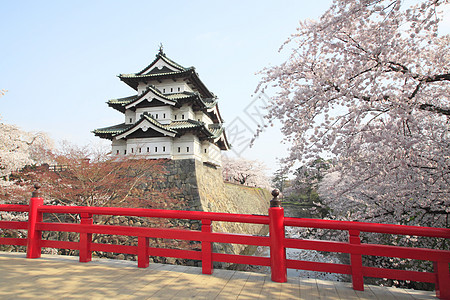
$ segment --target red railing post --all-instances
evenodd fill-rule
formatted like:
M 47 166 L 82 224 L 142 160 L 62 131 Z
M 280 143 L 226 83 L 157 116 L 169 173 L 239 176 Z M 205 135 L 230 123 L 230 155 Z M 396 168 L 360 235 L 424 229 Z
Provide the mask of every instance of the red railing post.
M 92 259 L 91 242 L 92 244 L 92 233 L 80 233 L 79 246 L 79 261 L 82 262 L 90 262 Z M 92 225 L 93 223 L 92 214 L 86 213 L 81 213 L 80 215 L 81 219 L 80 224 L 85 225 Z
M 38 210 L 39 206 L 43 206 L 43 198 L 40 197 L 39 189 L 41 186 L 37 182 L 34 186 L 35 190 L 32 194 L 32 196 L 30 200 L 28 216 L 28 223 L 27 246 L 27 258 L 41 258 L 41 242 L 42 232 L 36 229 L 36 222 L 42 222 L 42 214 Z
M 277 199 L 280 192 L 277 188 L 271 192 L 274 198 L 270 201 L 269 216 L 269 224 L 270 246 L 271 279 L 275 282 L 287 282 L 286 254 L 284 243 L 285 236 L 284 219 L 284 210 L 281 206 L 281 200 Z
M 141 268 L 147 268 L 149 265 L 149 248 L 148 250 L 149 243 L 149 238 L 147 237 L 139 236 L 138 239 L 138 267 Z
M 352 278 L 353 288 L 355 290 L 363 291 L 364 289 L 364 285 L 362 269 L 362 256 L 361 254 L 357 254 L 351 253 L 350 256 L 352 274 Z M 360 231 L 356 230 L 349 230 L 349 243 L 353 245 L 360 245 L 361 243 L 359 233 L 360 235 Z
M 433 262 L 435 274 L 436 274 L 436 282 L 435 287 L 436 293 L 436 297 L 440 299 L 450 299 L 450 280 L 449 263 L 445 261 L 439 261 L 437 262 Z
M 201 242 L 202 252 L 202 273 L 205 274 L 212 274 L 212 243 L 203 241 Z M 204 233 L 210 233 L 211 231 L 211 220 L 209 219 L 202 219 L 201 222 L 202 222 L 201 231 Z

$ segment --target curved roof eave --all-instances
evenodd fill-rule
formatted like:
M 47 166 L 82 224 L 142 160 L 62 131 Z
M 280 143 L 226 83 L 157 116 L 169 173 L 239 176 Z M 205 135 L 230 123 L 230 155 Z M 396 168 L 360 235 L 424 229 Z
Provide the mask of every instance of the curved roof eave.
M 128 85 L 135 90 L 137 90 L 138 85 L 140 81 L 155 80 L 160 80 L 165 79 L 176 78 L 186 76 L 190 76 L 190 72 L 193 70 L 189 68 L 181 71 L 168 72 L 164 73 L 146 74 L 141 75 L 133 73 L 131 74 L 119 74 L 117 77 Z
M 147 122 L 150 124 L 150 128 L 151 128 L 163 134 L 171 137 L 175 137 L 177 133 L 176 131 L 169 128 L 167 128 L 146 114 L 143 114 L 142 118 L 137 122 L 130 128 L 126 130 L 119 134 L 114 135 L 113 138 L 115 139 L 119 139 L 124 138 L 128 135 L 140 129 L 141 129 L 141 125 L 143 122 Z
M 119 74 L 118 76 L 120 80 L 124 82 L 132 88 L 136 90 L 140 81 L 157 80 L 176 78 L 184 77 L 192 81 L 192 83 L 204 98 L 215 98 L 215 96 L 206 86 L 200 79 L 194 67 L 190 67 L 182 71 L 150 74 L 138 75 L 140 74 Z
M 115 136 L 113 135 L 119 134 L 127 130 L 132 127 L 132 124 L 128 124 L 123 123 L 119 124 L 107 127 L 96 129 L 91 132 L 100 137 L 101 138 L 111 139 Z
M 229 150 L 231 147 L 230 143 L 229 143 L 225 132 L 225 128 L 223 126 L 220 131 L 221 132 L 217 134 L 213 141 L 216 145 L 217 144 L 220 142 L 224 143 L 223 144 L 223 147 L 220 147 L 220 145 L 218 145 L 221 150 Z
M 207 108 L 206 112 L 209 116 L 210 114 L 211 119 L 217 120 L 219 124 L 220 123 L 225 123 L 225 122 L 222 117 L 219 110 L 218 104 L 217 100 L 214 105 L 213 107 Z M 217 117 L 215 118 L 211 117 L 213 116 Z

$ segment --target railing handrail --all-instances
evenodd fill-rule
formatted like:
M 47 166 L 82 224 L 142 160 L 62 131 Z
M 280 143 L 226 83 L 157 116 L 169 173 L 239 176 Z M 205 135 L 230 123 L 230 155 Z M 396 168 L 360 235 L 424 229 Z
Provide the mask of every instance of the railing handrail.
M 445 261 L 450 261 L 450 252 L 446 250 L 433 249 L 429 248 L 423 248 L 398 246 L 362 243 L 363 244 L 354 244 L 338 241 L 329 241 L 305 239 L 297 239 L 287 238 L 284 245 L 288 248 L 297 248 L 307 250 L 325 251 L 330 253 L 330 247 L 334 248 L 333 252 L 379 256 L 425 260 L 425 254 L 429 255 L 428 260 L 436 261 L 440 260 Z M 297 247 L 301 244 L 301 248 Z M 405 253 L 405 251 L 409 252 L 411 253 Z
M 296 218 L 286 217 L 284 222 L 285 226 L 290 226 L 314 228 L 337 230 L 355 230 L 363 232 L 368 232 L 401 235 L 409 235 L 429 237 L 450 238 L 450 229 L 445 228 L 431 227 L 413 226 L 409 225 L 389 224 L 363 222 L 351 221 L 329 220 L 302 218 Z
M 139 208 L 107 207 L 79 206 L 50 206 L 46 205 L 38 208 L 38 211 L 44 213 L 67 213 L 76 214 L 87 213 L 95 215 L 131 216 L 140 217 L 168 218 L 173 219 L 180 219 L 197 220 L 208 219 L 212 221 L 235 222 L 241 223 L 264 224 L 269 224 L 269 220 L 268 216 L 261 215 L 245 214 L 222 213 L 214 212 L 193 211 L 173 210 Z
M 171 210 L 158 209 L 138 208 L 108 207 L 78 206 L 53 206 L 48 205 L 39 207 L 39 211 L 45 213 L 69 213 L 73 214 L 88 213 L 96 215 L 103 215 L 126 216 L 147 217 L 196 220 L 207 219 L 215 221 L 261 224 L 269 225 L 269 217 L 265 215 L 226 213 L 195 211 Z M 357 230 L 363 232 L 368 232 L 401 235 L 408 235 L 443 238 L 450 239 L 450 229 L 445 228 L 390 224 L 334 220 L 328 220 L 308 218 L 300 218 L 284 217 L 284 225 L 289 226 L 338 230 Z M 18 209 L 14 211 L 21 211 L 26 205 L 16 206 L 12 205 L 10 209 Z
M 28 212 L 29 208 L 29 205 L 25 205 L 7 204 L 0 204 L 0 211 L 15 212 Z
M 262 224 L 269 224 L 269 220 L 268 215 L 241 214 L 193 211 L 171 210 L 158 209 L 138 208 L 108 207 L 78 206 L 62 206 L 47 205 L 39 207 L 39 211 L 45 213 L 70 213 L 74 214 L 87 213 L 98 215 L 133 216 L 140 217 L 162 217 L 166 218 L 195 220 L 208 219 L 216 221 Z M 338 230 L 356 230 L 364 232 L 369 232 L 402 235 L 411 235 L 429 237 L 445 238 L 450 239 L 450 229 L 445 228 L 390 224 L 351 221 L 329 220 L 306 218 L 300 218 L 284 217 L 284 225 L 289 226 Z M 19 212 L 27 212 L 30 205 L 4 204 L 0 204 L 0 211 Z

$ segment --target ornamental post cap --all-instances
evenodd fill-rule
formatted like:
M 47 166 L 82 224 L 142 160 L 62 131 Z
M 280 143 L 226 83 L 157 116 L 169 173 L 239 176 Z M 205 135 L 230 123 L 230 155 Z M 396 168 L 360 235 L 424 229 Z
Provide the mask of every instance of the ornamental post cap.
M 281 207 L 281 200 L 277 197 L 280 195 L 280 191 L 278 189 L 274 189 L 272 192 L 273 199 L 270 202 L 270 207 Z
M 274 189 L 271 193 L 273 197 L 278 197 L 280 193 L 279 189 Z
M 40 197 L 40 194 L 39 189 L 42 187 L 40 183 L 39 184 L 38 182 L 34 184 L 35 191 L 32 192 L 32 198 L 36 198 Z

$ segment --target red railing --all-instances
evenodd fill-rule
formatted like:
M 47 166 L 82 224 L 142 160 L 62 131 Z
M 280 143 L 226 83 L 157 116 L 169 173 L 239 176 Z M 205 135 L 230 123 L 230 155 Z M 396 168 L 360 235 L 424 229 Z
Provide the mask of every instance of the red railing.
M 30 201 L 30 205 L 0 205 L 0 211 L 19 212 L 28 212 L 28 222 L 10 221 L 0 221 L 0 228 L 9 229 L 28 230 L 27 238 L 0 238 L 0 244 L 27 246 L 27 258 L 40 258 L 42 247 L 79 250 L 79 262 L 90 262 L 93 251 L 111 252 L 138 255 L 138 267 L 143 268 L 149 266 L 149 255 L 198 260 L 202 261 L 202 273 L 211 275 L 213 268 L 213 262 L 221 262 L 252 265 L 271 266 L 272 281 L 283 282 L 287 281 L 286 268 L 336 273 L 351 275 L 354 290 L 364 290 L 363 277 L 384 278 L 434 283 L 436 287 L 436 295 L 442 299 L 450 299 L 450 275 L 449 271 L 450 251 L 424 248 L 417 248 L 361 243 L 360 232 L 368 232 L 398 235 L 410 235 L 450 239 L 450 229 L 369 223 L 297 218 L 285 218 L 283 208 L 279 206 L 278 194 L 273 192 L 274 198 L 271 203 L 268 216 L 257 215 L 150 209 L 105 207 L 58 206 L 44 205 L 42 198 L 34 194 Z M 98 225 L 93 223 L 92 215 L 130 216 L 154 218 L 200 220 L 202 225 L 200 231 L 194 230 L 138 227 L 111 225 Z M 434 273 L 369 267 L 362 265 L 362 255 L 392 257 L 431 261 L 435 265 Z M 349 242 L 342 242 L 285 238 L 285 226 L 349 231 Z M 350 253 L 350 265 L 286 259 L 286 248 L 290 248 L 345 253 Z M 269 236 L 254 236 L 242 234 L 218 233 L 211 231 L 211 224 L 218 221 L 269 225 Z M 212 252 L 213 242 L 265 246 L 270 247 L 270 257 L 262 257 L 217 253 Z M 175 239 L 201 242 L 201 251 L 149 247 L 149 238 Z M 92 234 L 103 234 L 133 236 L 138 237 L 138 246 L 104 244 L 92 242 Z M 42 231 L 76 232 L 80 234 L 79 242 L 46 240 L 42 239 Z M 80 223 L 65 223 L 43 222 L 43 213 L 79 214 L 81 219 Z

